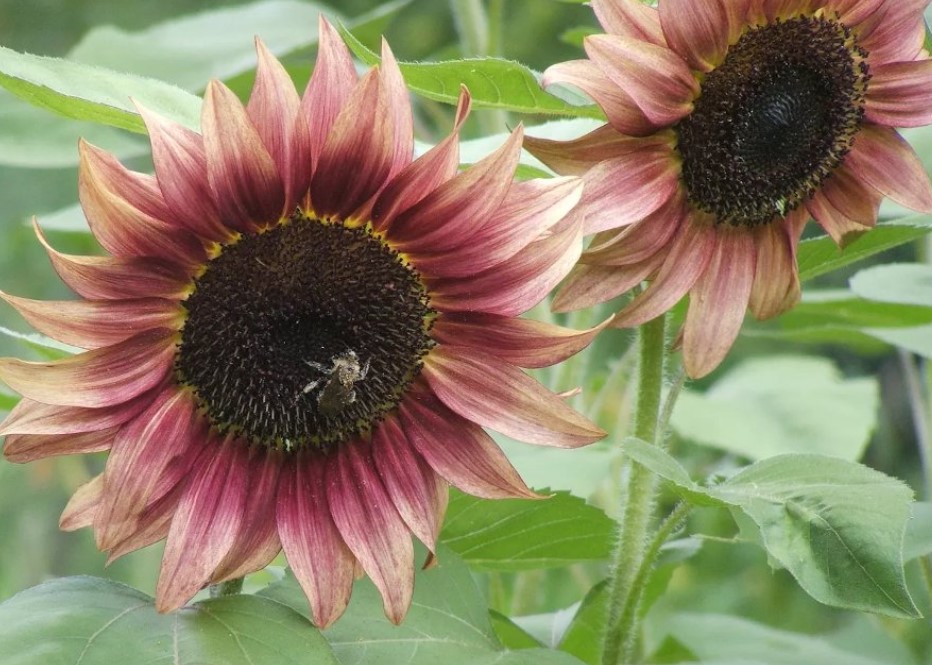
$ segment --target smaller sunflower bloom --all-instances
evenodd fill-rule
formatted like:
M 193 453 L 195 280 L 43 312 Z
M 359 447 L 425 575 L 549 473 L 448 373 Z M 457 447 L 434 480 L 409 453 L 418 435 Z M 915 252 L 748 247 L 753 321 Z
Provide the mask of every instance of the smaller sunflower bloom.
M 635 0 L 591 0 L 596 16 L 607 33 L 586 37 L 587 59 L 557 64 L 545 71 L 544 83 L 564 82 L 582 89 L 604 109 L 608 124 L 576 140 L 565 142 L 526 138 L 526 148 L 559 173 L 585 175 L 586 232 L 597 234 L 554 303 L 557 309 L 575 309 L 606 301 L 649 279 L 650 285 L 619 314 L 615 325 L 633 327 L 660 315 L 689 293 L 689 306 L 681 336 L 685 368 L 691 377 L 701 377 L 717 367 L 735 340 L 747 309 L 760 320 L 776 316 L 794 305 L 801 296 L 795 254 L 803 226 L 812 216 L 840 246 L 873 226 L 883 197 L 919 211 L 932 211 L 932 188 L 916 154 L 894 129 L 932 123 L 932 61 L 923 49 L 925 0 L 660 0 L 656 9 Z
M 573 211 L 583 187 L 575 177 L 514 183 L 523 133 L 520 128 L 492 155 L 459 173 L 458 131 L 469 110 L 469 95 L 462 93 L 452 134 L 415 161 L 408 91 L 390 50 L 383 43 L 382 64 L 359 79 L 350 55 L 329 23 L 321 21 L 318 60 L 306 93 L 300 98 L 284 68 L 259 42 L 256 84 L 246 107 L 218 81 L 206 88 L 200 135 L 142 108 L 152 145 L 155 176 L 128 171 L 112 155 L 82 143 L 79 197 L 93 233 L 110 255 L 89 257 L 59 254 L 37 230 L 56 270 L 82 300 L 48 303 L 0 294 L 42 333 L 88 351 L 60 361 L 39 363 L 0 358 L 0 378 L 24 397 L 0 426 L 6 458 L 20 463 L 52 455 L 109 451 L 104 472 L 77 491 L 61 517 L 63 529 L 93 526 L 98 546 L 113 558 L 167 538 L 156 594 L 159 612 L 182 607 L 199 589 L 263 568 L 283 549 L 320 627 L 333 623 L 347 606 L 355 574 L 366 572 L 380 590 L 388 619 L 400 623 L 410 604 L 413 585 L 413 534 L 433 552 L 446 505 L 449 483 L 480 498 L 535 497 L 483 427 L 539 445 L 573 447 L 599 440 L 604 433 L 519 369 L 552 365 L 584 347 L 599 330 L 569 330 L 517 317 L 542 300 L 572 267 L 582 250 L 582 227 Z

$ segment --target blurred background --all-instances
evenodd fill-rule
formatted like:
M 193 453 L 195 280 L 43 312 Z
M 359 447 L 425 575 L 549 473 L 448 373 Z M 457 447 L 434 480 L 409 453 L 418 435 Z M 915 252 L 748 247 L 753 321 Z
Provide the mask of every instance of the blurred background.
M 253 60 L 220 69 L 193 82 L 185 62 L 235 38 L 239 54 L 252 50 L 250 25 L 229 25 L 224 8 L 253 6 L 261 38 L 286 62 L 302 89 L 309 75 L 314 49 L 296 37 L 295 0 L 244 1 L 170 0 L 122 3 L 109 0 L 0 0 L 0 45 L 20 51 L 71 58 L 165 79 L 200 94 L 210 75 L 222 76 L 242 96 L 248 95 Z M 61 118 L 31 107 L 0 89 L 0 289 L 30 298 L 59 299 L 73 297 L 57 280 L 27 221 L 35 214 L 57 248 L 68 253 L 97 253 L 100 249 L 75 221 L 77 194 L 77 140 L 80 136 L 115 152 L 138 171 L 150 168 L 145 137 Z M 841 641 L 872 636 L 870 649 L 885 648 L 891 663 L 924 663 L 930 648 L 928 621 L 900 622 L 829 610 L 804 595 L 786 572 L 770 570 L 759 547 L 734 543 L 735 525 L 720 515 L 698 511 L 689 530 L 710 536 L 701 541 L 701 550 L 676 572 L 662 606 L 731 613 L 802 632 L 835 632 Z M 598 27 L 588 6 L 545 0 L 489 0 L 487 8 L 497 28 L 484 43 L 464 44 L 450 3 L 425 0 L 386 3 L 373 0 L 344 0 L 318 5 L 349 25 L 359 19 L 358 38 L 374 49 L 383 30 L 399 60 L 438 60 L 480 54 L 501 55 L 539 71 L 556 62 L 581 57 L 581 38 Z M 89 531 L 66 534 L 57 529 L 58 516 L 74 490 L 102 468 L 102 458 L 65 458 L 19 466 L 0 459 L 0 601 L 49 577 L 80 574 L 103 575 L 153 593 L 160 554 L 160 545 L 124 557 L 106 569 Z M 893 348 L 879 343 L 799 343 L 777 336 L 745 334 L 722 370 L 691 389 L 699 393 L 725 372 L 750 358 L 778 351 L 822 357 L 835 368 L 838 380 L 861 381 L 857 405 L 867 404 L 866 424 L 851 445 L 862 447 L 865 463 L 910 482 L 924 499 L 914 422 L 906 389 L 903 361 Z M 595 565 L 529 574 L 481 577 L 494 608 L 508 614 L 536 614 L 555 610 L 576 602 L 603 574 Z M 617 330 L 603 337 L 585 359 L 587 389 L 602 386 L 627 349 L 632 335 Z M 416 102 L 418 140 L 432 144 L 450 128 L 451 108 L 419 98 Z M 691 444 L 690 436 L 678 433 L 676 453 L 700 477 L 723 467 L 722 452 Z M 520 120 L 532 124 L 546 119 L 509 117 L 489 111 L 475 113 L 464 131 L 465 139 L 508 130 Z M 624 383 L 610 385 L 602 407 L 611 419 L 622 422 L 631 397 Z M 927 256 L 924 240 L 872 258 L 872 262 L 913 261 Z M 41 353 L 6 335 L 0 335 L 0 355 L 41 357 Z M 928 615 L 929 601 L 921 590 L 923 572 L 915 562 L 908 568 L 918 604 Z M 0 327 L 26 333 L 30 329 L 9 307 L 0 307 Z M 817 280 L 819 287 L 844 286 L 855 268 Z M 0 385 L 0 415 L 15 399 Z M 580 494 L 600 497 L 600 488 L 581 483 Z M 145 50 L 136 50 L 132 36 L 145 35 Z M 725 466 L 739 463 L 741 456 L 726 456 Z M 837 417 L 830 408 L 822 419 Z M 928 166 L 932 154 L 922 152 Z M 841 391 L 830 399 L 846 399 Z

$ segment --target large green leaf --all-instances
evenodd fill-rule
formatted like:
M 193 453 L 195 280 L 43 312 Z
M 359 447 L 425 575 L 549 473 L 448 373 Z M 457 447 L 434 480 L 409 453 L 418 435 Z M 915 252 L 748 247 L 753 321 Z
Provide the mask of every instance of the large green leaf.
M 658 628 L 672 636 L 697 655 L 702 663 L 745 663 L 757 665 L 889 665 L 886 661 L 863 656 L 854 651 L 837 647 L 818 637 L 774 629 L 742 618 L 712 614 L 681 613 L 666 617 Z
M 702 444 L 722 449 L 753 460 L 794 452 L 818 453 L 854 461 L 861 457 L 876 423 L 880 394 L 874 378 L 845 378 L 832 362 L 823 358 L 795 356 L 777 356 L 746 361 L 719 380 L 704 393 L 686 390 L 680 395 L 672 419 L 672 426 L 681 436 Z
M 3 665 L 47 665 L 51 664 L 110 665 L 117 663 L 171 663 L 175 665 L 202 665 L 209 663 L 233 665 L 339 665 L 330 648 L 316 628 L 294 610 L 268 599 L 255 596 L 236 596 L 202 601 L 168 615 L 156 614 L 152 599 L 142 592 L 108 580 L 86 577 L 72 577 L 53 580 L 22 592 L 0 605 L 0 649 Z
M 453 492 L 440 539 L 474 568 L 490 570 L 521 570 L 560 566 L 587 560 L 607 559 L 611 554 L 614 537 L 614 522 L 601 510 L 565 492 L 560 492 L 545 500 L 483 500 L 457 492 Z
M 442 547 L 438 553 L 440 565 L 416 573 L 414 599 L 404 622 L 396 627 L 384 617 L 379 593 L 367 578 L 356 583 L 350 605 L 342 618 L 324 633 L 342 665 L 371 665 L 377 663 L 415 665 L 581 665 L 579 661 L 565 653 L 544 649 L 503 650 L 492 629 L 485 601 L 476 587 L 468 569 L 452 552 Z M 307 602 L 293 576 L 289 574 L 286 579 L 263 590 L 259 595 L 276 600 L 302 613 L 307 614 Z
M 201 101 L 198 97 L 175 86 L 156 80 L 61 59 L 21 53 L 0 46 L 0 84 L 16 95 L 36 105 L 70 118 L 90 121 L 136 132 L 144 133 L 144 126 L 129 98 L 134 98 L 149 108 L 193 128 L 198 127 Z
M 518 62 L 488 57 L 439 62 L 398 63 L 409 89 L 431 100 L 455 104 L 458 98 L 461 85 L 465 85 L 471 92 L 473 107 L 500 109 L 521 113 L 596 118 L 604 117 L 599 107 L 573 105 L 543 90 L 534 72 Z M 369 65 L 379 64 L 379 56 L 367 48 L 346 29 L 341 27 L 341 32 L 348 45 L 359 58 Z
M 800 279 L 804 281 L 851 264 L 878 253 L 912 241 L 932 232 L 932 215 L 914 215 L 880 223 L 876 227 L 852 242 L 844 250 L 840 250 L 828 236 L 801 241 L 798 252 L 798 262 Z
M 874 266 L 861 270 L 849 280 L 850 287 L 853 293 L 865 299 L 887 303 L 932 307 L 932 266 L 914 263 L 894 263 Z

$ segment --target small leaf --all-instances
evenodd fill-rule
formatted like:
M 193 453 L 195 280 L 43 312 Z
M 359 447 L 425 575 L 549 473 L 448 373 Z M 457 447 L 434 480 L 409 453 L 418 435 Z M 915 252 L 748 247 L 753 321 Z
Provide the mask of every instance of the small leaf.
M 543 646 L 539 641 L 519 626 L 506 616 L 494 610 L 490 610 L 489 614 L 495 634 L 505 647 L 511 649 L 519 649 L 538 648 Z
M 541 89 L 537 74 L 518 62 L 489 57 L 439 62 L 409 63 L 398 63 L 408 86 L 412 91 L 429 99 L 456 105 L 461 85 L 465 85 L 471 93 L 473 106 L 477 108 L 491 108 L 523 113 L 595 118 L 604 118 L 602 111 L 593 105 L 575 106 Z M 340 31 L 351 50 L 367 65 L 377 65 L 380 60 L 379 56 L 368 49 L 345 28 L 341 26 Z
M 877 660 L 832 645 L 819 637 L 774 629 L 742 618 L 713 614 L 681 613 L 665 617 L 659 628 L 673 637 L 694 653 L 702 663 L 770 665 L 888 665 L 886 661 Z
M 192 128 L 198 128 L 201 102 L 198 97 L 164 82 L 60 59 L 21 53 L 0 46 L 0 84 L 19 97 L 33 104 L 74 119 L 90 121 L 144 134 L 145 128 L 129 97 L 135 98 L 149 108 Z
M 817 600 L 833 606 L 906 618 L 919 616 L 906 588 L 903 567 L 902 545 L 913 493 L 903 482 L 861 465 L 822 455 L 782 455 L 753 464 L 722 483 L 707 489 L 708 494 L 743 511 L 757 525 L 767 552 L 794 576 L 804 590 Z
M 606 559 L 610 557 L 614 540 L 615 524 L 603 511 L 565 492 L 559 492 L 547 499 L 538 501 L 520 500 L 484 500 L 453 491 L 440 539 L 474 568 L 487 570 L 516 571 L 568 565 L 582 561 Z
M 853 461 L 860 459 L 876 424 L 876 415 L 879 405 L 879 389 L 874 378 L 845 378 L 832 362 L 823 358 L 795 356 L 777 356 L 746 361 L 720 379 L 704 393 L 684 390 L 678 400 L 672 419 L 672 426 L 682 437 L 754 460 L 792 452 L 819 453 Z
M 905 244 L 932 232 L 932 215 L 913 215 L 894 220 L 880 223 L 876 227 L 852 242 L 843 250 L 839 249 L 832 239 L 827 236 L 802 241 L 799 246 L 798 261 L 800 279 L 805 281 L 853 263 L 883 251 Z
M 22 592 L 0 605 L 0 648 L 4 665 L 43 665 L 47 663 L 79 663 L 83 665 L 111 665 L 115 663 L 171 663 L 175 665 L 202 665 L 206 663 L 223 663 L 227 665 L 338 665 L 337 661 L 323 637 L 306 619 L 286 606 L 258 596 L 240 595 L 202 601 L 167 615 L 156 613 L 152 599 L 142 592 L 108 580 L 86 577 L 73 577 L 52 580 Z
M 693 505 L 706 506 L 720 506 L 728 505 L 711 496 L 691 479 L 687 471 L 670 455 L 659 447 L 633 437 L 627 437 L 622 443 L 621 447 L 625 455 L 674 485 L 674 489 L 687 501 Z

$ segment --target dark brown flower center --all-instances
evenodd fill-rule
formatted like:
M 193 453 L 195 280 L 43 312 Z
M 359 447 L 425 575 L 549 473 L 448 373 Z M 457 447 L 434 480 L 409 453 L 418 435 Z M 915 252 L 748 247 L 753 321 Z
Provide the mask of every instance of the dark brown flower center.
M 433 346 L 429 331 L 434 314 L 418 273 L 394 250 L 372 231 L 297 215 L 266 232 L 245 237 L 223 248 L 194 282 L 194 290 L 184 303 L 188 313 L 175 366 L 180 382 L 192 388 L 201 407 L 218 432 L 232 432 L 256 443 L 290 450 L 311 446 L 324 450 L 364 432 L 395 407 L 420 368 L 423 355 Z
M 839 21 L 823 17 L 804 16 L 750 28 L 729 49 L 723 62 L 703 79 L 693 112 L 676 126 L 684 182 L 691 202 L 698 208 L 714 215 L 718 223 L 751 226 L 761 225 L 797 207 L 810 196 L 844 159 L 860 127 L 869 76 L 865 50 L 859 47 L 850 29 Z

